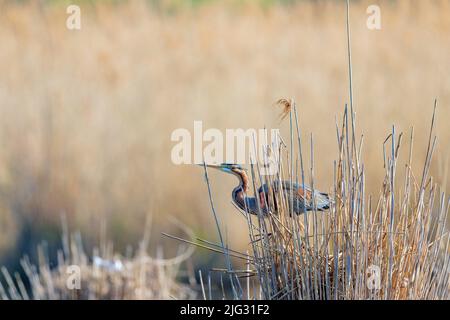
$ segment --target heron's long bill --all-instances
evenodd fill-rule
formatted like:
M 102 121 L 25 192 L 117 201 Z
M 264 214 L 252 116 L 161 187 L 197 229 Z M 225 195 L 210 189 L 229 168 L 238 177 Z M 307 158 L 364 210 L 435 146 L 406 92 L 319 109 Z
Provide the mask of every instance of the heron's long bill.
M 221 169 L 222 167 L 221 165 L 205 164 L 206 165 L 202 164 L 196 164 L 199 166 L 203 167 L 205 166 L 210 168 Z

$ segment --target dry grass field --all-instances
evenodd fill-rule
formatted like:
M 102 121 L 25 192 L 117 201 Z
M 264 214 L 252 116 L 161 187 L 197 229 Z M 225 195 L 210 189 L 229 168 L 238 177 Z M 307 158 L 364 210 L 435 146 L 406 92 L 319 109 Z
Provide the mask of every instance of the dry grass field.
M 81 3 L 82 30 L 70 31 L 65 27 L 66 7 L 62 3 L 0 1 L 0 260 L 13 265 L 23 254 L 31 252 L 42 238 L 54 245 L 59 244 L 60 216 L 66 215 L 71 229 L 80 230 L 87 243 L 97 243 L 102 224 L 106 222 L 108 235 L 120 251 L 140 240 L 146 216 L 153 215 L 151 247 L 164 246 L 169 256 L 178 243 L 161 236 L 161 232 L 176 232 L 168 218 L 175 216 L 204 238 L 216 240 L 216 232 L 201 168 L 187 165 L 177 166 L 171 162 L 171 132 L 178 128 L 193 129 L 193 120 L 202 120 L 205 128 L 280 128 L 285 137 L 289 135 L 288 122 L 280 122 L 274 104 L 279 98 L 293 98 L 297 101 L 300 126 L 305 135 L 314 134 L 315 185 L 325 192 L 333 189 L 333 161 L 338 159 L 335 119 L 340 119 L 348 96 L 348 79 L 344 1 L 301 1 L 291 4 L 226 1 L 212 1 L 191 7 L 172 1 L 134 1 Z M 413 172 L 420 176 L 425 157 L 434 98 L 438 99 L 436 131 L 438 142 L 431 169 L 434 179 L 447 191 L 450 138 L 450 43 L 448 39 L 450 28 L 450 1 L 401 1 L 380 1 L 382 30 L 369 30 L 366 26 L 368 1 L 351 1 L 351 43 L 353 60 L 354 102 L 357 120 L 356 133 L 364 135 L 363 157 L 366 177 L 366 193 L 378 196 L 384 177 L 382 145 L 393 124 L 407 135 L 412 125 L 415 129 Z M 246 222 L 229 201 L 235 180 L 211 171 L 210 179 L 214 200 L 228 240 L 233 248 L 246 251 L 249 241 Z M 199 265 L 212 263 L 206 253 L 201 251 L 196 260 Z M 406 147 L 398 161 L 402 167 L 407 160 L 408 151 Z M 305 158 L 310 159 L 307 147 Z

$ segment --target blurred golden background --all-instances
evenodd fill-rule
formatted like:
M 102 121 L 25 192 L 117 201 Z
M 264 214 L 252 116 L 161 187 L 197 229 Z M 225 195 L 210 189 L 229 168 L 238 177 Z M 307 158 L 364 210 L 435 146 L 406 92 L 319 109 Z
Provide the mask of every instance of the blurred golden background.
M 287 137 L 288 122 L 279 123 L 274 103 L 281 98 L 295 98 L 299 107 L 300 123 L 304 136 L 314 135 L 316 187 L 324 191 L 331 190 L 333 183 L 333 160 L 337 158 L 335 123 L 348 99 L 348 79 L 344 1 L 134 1 L 78 1 L 81 11 L 81 30 L 67 30 L 66 25 L 68 1 L 0 1 L 0 262 L 14 265 L 23 254 L 31 253 L 38 242 L 45 239 L 51 246 L 58 246 L 62 215 L 66 216 L 71 230 L 79 230 L 87 244 L 97 242 L 104 222 L 109 236 L 121 251 L 141 240 L 146 216 L 153 215 L 152 245 L 171 249 L 175 241 L 161 237 L 161 232 L 177 233 L 169 218 L 174 215 L 200 236 L 215 241 L 217 236 L 201 168 L 187 165 L 176 166 L 171 161 L 171 132 L 179 127 L 193 130 L 193 120 L 202 120 L 204 128 L 280 128 Z M 351 1 L 351 43 L 353 59 L 354 103 L 357 115 L 357 132 L 364 134 L 364 158 L 368 191 L 376 196 L 381 185 L 383 166 L 382 143 L 394 124 L 407 134 L 412 125 L 416 131 L 414 156 L 418 176 L 423 161 L 434 98 L 438 99 L 438 146 L 433 168 L 436 181 L 446 186 L 450 132 L 448 125 L 450 114 L 450 1 L 378 1 L 381 11 L 381 30 L 369 30 L 366 25 L 368 1 Z M 236 180 L 218 173 L 210 173 L 215 204 L 230 246 L 244 251 L 248 242 L 246 222 L 229 201 Z M 305 158 L 309 159 L 309 146 L 305 140 Z

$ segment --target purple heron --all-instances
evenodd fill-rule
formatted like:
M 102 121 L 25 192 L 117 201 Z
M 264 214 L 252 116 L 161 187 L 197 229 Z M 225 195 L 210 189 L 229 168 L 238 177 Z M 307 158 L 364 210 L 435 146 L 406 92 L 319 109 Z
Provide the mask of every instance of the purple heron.
M 289 206 L 293 208 L 293 212 L 298 215 L 308 211 L 314 211 L 313 196 L 313 190 L 305 185 L 304 189 L 301 184 L 293 183 L 291 188 L 291 181 L 274 181 L 271 185 L 263 184 L 258 190 L 258 197 L 250 197 L 246 195 L 250 192 L 249 179 L 245 169 L 240 164 L 228 164 L 224 163 L 219 165 L 206 165 L 207 167 L 217 169 L 223 172 L 231 174 L 237 177 L 239 181 L 239 185 L 234 188 L 232 192 L 232 201 L 242 210 L 258 216 L 258 211 L 265 215 L 271 212 L 271 208 L 275 208 L 275 213 L 278 209 L 276 193 L 280 191 L 279 188 L 281 183 L 283 193 L 282 194 L 290 199 Z M 328 194 L 314 190 L 314 195 L 317 211 L 323 211 L 330 208 L 330 199 Z

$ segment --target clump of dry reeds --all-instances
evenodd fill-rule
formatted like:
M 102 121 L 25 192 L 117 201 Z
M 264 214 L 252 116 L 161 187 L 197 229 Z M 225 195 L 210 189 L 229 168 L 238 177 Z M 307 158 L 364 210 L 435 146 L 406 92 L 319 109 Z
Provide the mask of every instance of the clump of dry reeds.
M 268 204 L 272 213 L 267 216 L 261 212 L 257 217 L 246 215 L 251 246 L 250 254 L 239 253 L 224 246 L 221 251 L 228 257 L 235 257 L 247 260 L 247 270 L 233 270 L 230 264 L 223 270 L 231 276 L 234 298 L 269 299 L 450 299 L 449 271 L 450 267 L 449 242 L 450 238 L 446 225 L 450 201 L 429 175 L 430 164 L 436 142 L 433 132 L 435 117 L 434 111 L 424 166 L 420 180 L 412 173 L 413 129 L 409 137 L 409 158 L 405 166 L 404 181 L 400 185 L 397 177 L 398 159 L 403 134 L 397 135 L 394 127 L 385 142 L 389 147 L 385 154 L 385 176 L 378 199 L 365 195 L 365 171 L 361 156 L 363 140 L 357 141 L 355 133 L 355 120 L 346 107 L 341 126 L 336 124 L 338 151 L 338 157 L 335 163 L 335 183 L 330 195 L 332 200 L 330 209 L 325 212 L 313 211 L 296 216 L 290 206 L 288 191 L 276 190 L 276 208 L 273 202 Z M 313 140 L 311 136 L 311 156 L 309 169 L 303 164 L 302 143 L 295 104 L 292 102 L 289 112 L 292 133 L 296 131 L 297 137 L 291 134 L 291 151 L 297 143 L 298 154 L 289 153 L 289 147 L 280 144 L 278 160 L 279 171 L 276 175 L 265 175 L 264 168 L 257 165 L 251 166 L 251 173 L 255 195 L 259 184 L 285 180 L 302 185 L 306 184 L 315 189 Z M 241 278 L 246 278 L 247 282 L 243 286 Z M 306 181 L 306 174 L 311 178 Z
M 376 201 L 366 197 L 364 167 L 361 158 L 362 141 L 356 142 L 354 130 L 354 118 L 345 110 L 342 126 L 336 128 L 339 156 L 335 164 L 335 183 L 332 194 L 333 201 L 330 210 L 325 213 L 315 211 L 291 218 L 287 200 L 290 195 L 278 192 L 278 203 L 283 203 L 274 216 L 270 215 L 267 219 L 259 218 L 256 224 L 248 220 L 253 253 L 252 261 L 259 280 L 264 298 L 309 299 L 445 299 L 449 297 L 449 269 L 450 257 L 448 253 L 449 238 L 445 223 L 450 202 L 428 174 L 436 140 L 433 136 L 434 113 L 425 162 L 421 178 L 417 181 L 411 170 L 413 138 L 411 131 L 409 159 L 405 167 L 405 181 L 399 185 L 396 176 L 400 144 L 403 134 L 397 135 L 394 128 L 385 143 L 389 140 L 390 148 L 386 153 L 385 166 L 386 172 L 380 195 Z M 283 168 L 280 161 L 280 173 L 262 180 L 256 169 L 256 180 L 270 183 L 277 179 L 288 180 L 301 184 L 305 183 L 305 170 L 302 159 L 300 134 L 297 127 L 299 149 L 298 162 L 293 166 L 293 156 L 289 156 L 289 168 Z M 314 159 L 311 155 L 308 184 L 314 187 Z M 313 143 L 311 138 L 311 154 Z M 296 109 L 294 115 L 297 121 Z
M 21 261 L 25 279 L 16 271 L 12 276 L 4 266 L 1 270 L 4 278 L 6 287 L 0 281 L 0 299 L 52 299 L 78 299 L 82 300 L 91 299 L 113 300 L 120 299 L 195 299 L 196 293 L 190 285 L 181 283 L 178 278 L 180 271 L 180 266 L 192 253 L 193 248 L 180 247 L 179 253 L 176 257 L 169 259 L 151 257 L 147 252 L 148 235 L 144 235 L 142 242 L 134 254 L 129 254 L 125 257 L 113 252 L 113 246 L 110 242 L 101 244 L 98 248 L 94 248 L 92 256 L 88 255 L 83 247 L 80 233 L 69 235 L 66 229 L 63 234 L 62 249 L 57 253 L 57 266 L 52 266 L 44 246 L 38 246 L 38 265 L 33 264 L 28 257 L 24 257 Z

